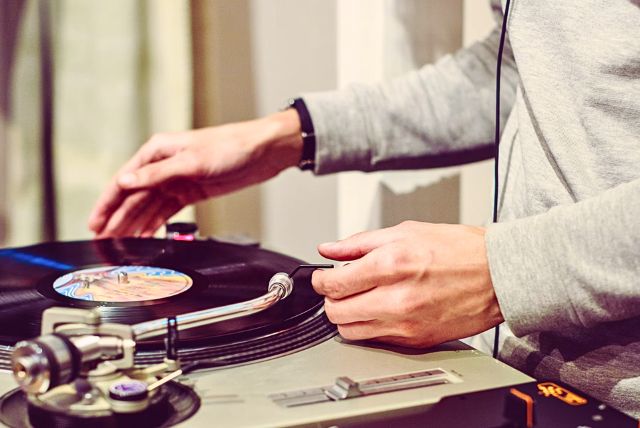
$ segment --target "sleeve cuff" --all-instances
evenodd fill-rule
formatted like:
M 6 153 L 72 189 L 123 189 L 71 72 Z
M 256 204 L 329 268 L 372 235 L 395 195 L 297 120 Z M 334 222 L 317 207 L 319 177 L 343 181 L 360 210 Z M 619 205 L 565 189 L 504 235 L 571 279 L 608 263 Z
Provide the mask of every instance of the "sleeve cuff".
M 486 237 L 487 256 L 494 290 L 505 321 L 516 336 L 522 336 L 539 331 L 551 331 L 580 324 L 561 278 L 553 273 L 558 271 L 555 266 L 556 262 L 549 254 L 562 255 L 562 250 L 553 246 L 562 246 L 562 240 L 549 241 L 548 234 L 536 232 L 545 226 L 543 216 L 535 216 L 509 222 L 494 224 L 489 227 Z
M 367 140 L 367 125 L 362 113 L 364 107 L 352 91 L 348 90 L 304 94 L 302 97 L 310 114 L 314 127 L 316 140 L 315 173 L 319 175 L 349 170 L 357 170 L 366 171 L 370 169 L 371 150 Z

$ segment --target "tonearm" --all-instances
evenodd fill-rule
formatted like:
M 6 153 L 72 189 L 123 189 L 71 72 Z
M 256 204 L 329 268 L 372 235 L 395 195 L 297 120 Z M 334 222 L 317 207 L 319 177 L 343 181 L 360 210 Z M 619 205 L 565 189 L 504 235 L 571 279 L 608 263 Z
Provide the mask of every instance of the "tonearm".
M 100 365 L 105 365 L 132 375 L 133 379 L 141 376 L 134 371 L 144 370 L 145 376 L 151 372 L 174 371 L 178 369 L 178 361 L 166 361 L 154 370 L 137 368 L 134 364 L 134 357 L 137 341 L 167 334 L 172 327 L 180 331 L 249 315 L 269 308 L 290 295 L 293 288 L 292 274 L 293 274 L 277 273 L 269 281 L 267 292 L 263 295 L 247 301 L 179 315 L 172 319 L 162 318 L 131 325 L 111 323 L 103 323 L 98 310 L 57 307 L 49 308 L 43 312 L 41 336 L 35 339 L 18 342 L 12 354 L 12 367 L 15 378 L 21 388 L 29 394 L 43 394 L 58 386 L 70 383 L 80 376 L 85 376 Z

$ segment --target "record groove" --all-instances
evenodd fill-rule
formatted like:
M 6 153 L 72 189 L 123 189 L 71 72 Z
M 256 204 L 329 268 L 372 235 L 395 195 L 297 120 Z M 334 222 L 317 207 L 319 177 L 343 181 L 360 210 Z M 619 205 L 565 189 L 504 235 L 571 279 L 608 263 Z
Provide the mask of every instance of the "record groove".
M 303 262 L 294 258 L 255 247 L 242 246 L 214 241 L 174 241 L 170 240 L 127 238 L 69 242 L 55 242 L 0 250 L 0 368 L 7 369 L 11 350 L 14 342 L 39 336 L 41 314 L 44 309 L 55 306 L 95 308 L 101 313 L 102 321 L 131 324 L 245 301 L 266 294 L 269 279 L 277 272 L 289 272 Z M 283 301 L 260 313 L 180 332 L 179 355 L 186 361 L 215 357 L 225 364 L 239 364 L 293 352 L 310 346 L 336 334 L 336 329 L 326 318 L 322 309 L 324 299 L 314 292 L 310 284 L 310 272 L 301 271 L 296 275 L 293 293 Z M 145 269 L 132 267 L 147 266 L 159 271 L 147 270 L 145 274 L 176 272 L 192 279 L 193 283 L 174 295 L 162 296 L 141 301 L 128 301 L 113 282 L 106 283 L 96 277 L 107 271 L 119 271 L 115 268 L 100 268 L 96 274 L 81 272 L 69 282 L 75 271 L 98 267 L 116 267 L 132 276 Z M 162 361 L 164 345 L 161 337 L 138 342 L 136 363 L 149 364 Z M 81 296 L 68 297 L 52 288 L 56 281 L 65 286 L 71 283 L 70 292 Z M 96 301 L 85 299 L 88 294 L 102 297 Z M 134 282 L 124 275 L 122 287 Z M 109 299 L 124 299 L 124 301 L 104 301 Z M 97 288 L 106 284 L 107 290 Z

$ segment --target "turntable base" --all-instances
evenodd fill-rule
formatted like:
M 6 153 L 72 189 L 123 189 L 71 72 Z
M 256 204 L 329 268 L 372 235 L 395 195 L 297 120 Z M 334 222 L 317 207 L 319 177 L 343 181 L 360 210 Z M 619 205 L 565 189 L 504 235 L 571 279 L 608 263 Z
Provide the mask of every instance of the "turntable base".
M 358 416 L 374 417 L 375 413 L 399 411 L 414 406 L 437 402 L 444 396 L 529 382 L 531 378 L 459 342 L 444 345 L 422 353 L 409 354 L 387 349 L 366 347 L 354 344 L 341 343 L 341 339 L 336 337 L 307 350 L 266 362 L 225 370 L 198 374 L 192 377 L 203 404 L 200 410 L 189 422 L 190 426 L 207 426 L 212 420 L 224 426 L 290 426 L 309 425 L 330 426 L 338 421 Z M 356 381 L 422 371 L 439 368 L 458 377 L 462 382 L 441 384 L 342 400 L 288 407 L 276 403 L 270 396 L 321 387 L 333 384 L 337 378 L 346 376 Z
M 186 384 L 192 384 L 201 399 L 201 406 L 198 412 L 183 424 L 192 428 L 210 426 L 214 420 L 217 426 L 251 427 L 316 426 L 331 426 L 337 421 L 355 417 L 369 418 L 380 412 L 400 412 L 413 406 L 435 403 L 445 396 L 530 382 L 531 378 L 459 342 L 454 342 L 422 352 L 397 348 L 387 348 L 344 342 L 338 336 L 308 349 L 275 359 L 242 366 L 197 372 L 188 376 Z M 455 381 L 348 399 L 287 407 L 277 400 L 281 395 L 331 385 L 337 378 L 346 376 L 356 381 L 427 371 L 439 368 L 453 377 Z M 16 387 L 10 373 L 0 373 L 1 394 Z
M 281 357 L 246 365 L 199 372 L 179 380 L 186 386 L 192 386 L 200 397 L 199 411 L 178 425 L 188 427 L 284 427 L 299 426 L 355 428 L 418 427 L 442 428 L 461 427 L 564 427 L 589 426 L 638 428 L 638 422 L 570 387 L 550 382 L 532 382 L 531 378 L 459 342 L 453 342 L 425 351 L 410 350 L 344 342 L 337 336 L 311 348 Z M 534 422 L 527 425 L 522 401 L 512 400 L 514 392 L 532 398 Z M 349 383 L 345 376 L 359 383 L 359 390 L 367 392 L 362 396 L 340 395 L 341 387 Z M 0 393 L 4 394 L 16 386 L 9 372 L 0 372 Z M 341 399 L 331 400 L 325 394 L 317 394 L 320 388 L 328 386 Z M 542 394 L 543 390 L 557 394 Z

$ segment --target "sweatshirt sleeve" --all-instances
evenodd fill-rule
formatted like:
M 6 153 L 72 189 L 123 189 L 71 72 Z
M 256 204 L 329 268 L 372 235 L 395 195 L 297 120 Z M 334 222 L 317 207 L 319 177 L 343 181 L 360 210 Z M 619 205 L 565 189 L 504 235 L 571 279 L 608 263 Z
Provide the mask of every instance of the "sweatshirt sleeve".
M 640 179 L 618 186 L 593 197 L 574 204 L 555 207 L 543 214 L 490 226 L 486 236 L 486 245 L 493 284 L 504 318 L 515 335 L 520 336 L 540 331 L 552 331 L 561 332 L 566 329 L 590 328 L 596 325 L 640 316 L 640 287 L 638 283 L 640 271 Z
M 350 170 L 369 171 L 391 169 L 414 169 L 454 165 L 490 158 L 494 154 L 492 145 L 494 132 L 496 59 L 500 36 L 502 13 L 499 1 L 491 1 L 498 25 L 486 39 L 430 65 L 386 83 L 372 85 L 352 84 L 343 90 L 328 92 L 305 94 L 303 98 L 313 121 L 316 138 L 316 174 L 322 174 Z M 501 101 L 503 125 L 513 105 L 518 77 L 510 46 L 507 39 L 503 56 Z

